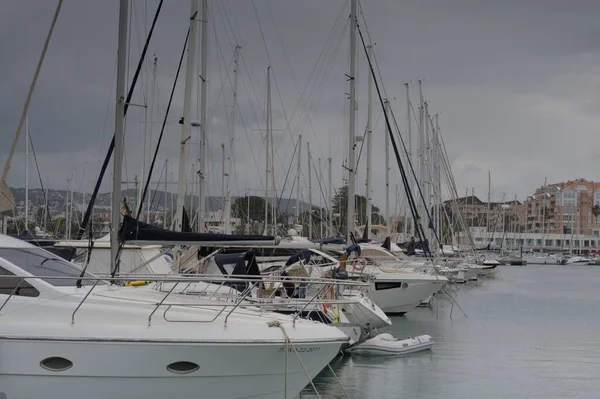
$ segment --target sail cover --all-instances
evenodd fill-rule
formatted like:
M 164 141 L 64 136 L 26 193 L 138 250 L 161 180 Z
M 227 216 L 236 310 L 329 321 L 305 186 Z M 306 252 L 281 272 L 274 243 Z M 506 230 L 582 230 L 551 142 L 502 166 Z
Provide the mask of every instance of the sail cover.
M 171 231 L 145 223 L 129 216 L 125 215 L 120 232 L 120 241 L 126 243 L 134 243 L 140 245 L 203 245 L 208 246 L 221 245 L 225 246 L 230 245 L 242 246 L 247 245 L 257 246 L 264 245 L 277 245 L 276 238 L 272 236 L 246 235 L 237 235 L 206 233 L 182 232 Z

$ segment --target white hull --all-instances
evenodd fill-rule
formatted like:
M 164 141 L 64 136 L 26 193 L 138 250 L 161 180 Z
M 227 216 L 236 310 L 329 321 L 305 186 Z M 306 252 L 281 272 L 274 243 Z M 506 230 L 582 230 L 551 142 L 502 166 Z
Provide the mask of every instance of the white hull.
M 285 350 L 281 342 L 268 345 L 247 343 L 205 344 L 106 342 L 81 342 L 13 340 L 1 339 L 0 344 L 0 388 L 8 399 L 27 399 L 49 397 L 64 399 L 128 398 L 152 399 L 177 398 L 186 396 L 193 397 L 202 392 L 202 397 L 221 398 L 261 397 L 262 398 L 283 398 L 285 371 Z M 294 344 L 312 379 L 334 357 L 340 348 L 340 343 Z M 288 397 L 295 397 L 308 382 L 295 354 L 288 347 L 287 380 Z M 48 357 L 59 355 L 72 361 L 74 366 L 63 372 L 48 371 L 40 366 L 40 361 Z M 187 374 L 176 374 L 167 370 L 167 365 L 178 361 L 190 361 L 199 365 L 199 370 Z
M 429 335 L 424 335 L 412 338 L 396 340 L 388 334 L 382 334 L 347 350 L 350 353 L 354 355 L 365 355 L 378 356 L 405 355 L 429 350 L 433 347 L 434 342 Z
M 445 277 L 438 280 L 427 280 L 423 281 L 407 280 L 405 288 L 400 287 L 388 289 L 377 290 L 376 285 L 379 280 L 375 280 L 371 287 L 369 294 L 372 299 L 386 314 L 403 314 L 411 311 L 418 307 L 421 302 L 440 290 L 443 285 L 448 281 Z
M 391 326 L 391 321 L 381 308 L 380 308 L 370 299 L 362 294 L 356 295 L 348 295 L 344 294 L 345 297 L 351 298 L 356 300 L 356 303 L 348 305 L 344 305 L 343 312 L 349 322 L 360 325 L 369 329 L 376 329 Z

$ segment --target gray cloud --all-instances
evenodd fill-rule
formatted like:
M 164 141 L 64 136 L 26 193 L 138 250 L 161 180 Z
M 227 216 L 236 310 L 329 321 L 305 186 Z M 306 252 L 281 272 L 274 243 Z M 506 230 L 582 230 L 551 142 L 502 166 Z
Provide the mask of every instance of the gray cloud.
M 549 182 L 578 177 L 598 179 L 594 172 L 599 153 L 596 143 L 600 104 L 599 93 L 598 3 L 594 1 L 435 1 L 403 2 L 380 0 L 363 3 L 368 29 L 388 93 L 402 129 L 406 131 L 404 82 L 411 81 L 412 101 L 417 103 L 416 79 L 424 78 L 424 91 L 433 112 L 438 112 L 459 193 L 474 187 L 477 195 L 486 198 L 488 169 L 492 174 L 493 199 L 525 197 L 548 176 Z M 295 2 L 255 0 L 260 26 L 251 1 L 213 0 L 210 69 L 211 130 L 209 140 L 209 192 L 220 195 L 221 143 L 229 143 L 228 114 L 231 110 L 233 77 L 230 69 L 235 43 L 243 46 L 238 89 L 239 111 L 236 120 L 236 161 L 231 183 L 234 194 L 263 188 L 266 66 L 270 63 L 273 69 L 273 116 L 277 186 L 281 189 L 292 164 L 284 195 L 289 196 L 295 170 L 294 147 L 299 133 L 310 142 L 314 162 L 333 157 L 335 186 L 340 186 L 347 149 L 347 88 L 348 44 L 343 27 L 350 9 L 344 0 Z M 116 2 L 65 2 L 29 111 L 30 126 L 42 173 L 52 188 L 64 188 L 74 167 L 77 183 L 86 168 L 85 186 L 89 191 L 113 130 L 115 60 L 118 8 Z M 18 121 L 19 115 L 53 11 L 54 2 L 6 0 L 0 18 L 0 51 L 3 56 L 0 68 L 0 137 L 5 144 L 0 154 L 4 161 Z M 152 120 L 161 122 L 188 24 L 189 3 L 165 4 L 149 53 L 158 55 L 157 104 Z M 166 157 L 176 180 L 183 92 L 182 70 L 155 175 L 157 180 Z M 127 121 L 125 181 L 140 174 L 144 109 L 132 106 Z M 144 12 L 149 20 L 158 2 L 133 0 L 130 77 L 145 37 Z M 374 188 L 376 205 L 384 207 L 383 121 L 380 116 L 374 130 Z M 363 58 L 359 67 L 358 135 L 365 129 L 367 68 Z M 14 186 L 24 185 L 24 144 L 20 143 L 8 182 Z M 133 100 L 143 103 L 149 77 L 145 73 Z M 302 192 L 307 197 L 306 148 L 303 144 Z M 359 192 L 364 192 L 364 155 L 363 151 L 357 185 Z M 340 21 L 320 63 L 319 57 L 341 11 Z M 318 202 L 317 176 L 313 176 L 313 199 Z M 400 178 L 393 165 L 392 194 Z M 190 163 L 196 159 L 196 144 L 190 147 Z M 152 125 L 154 147 L 160 126 Z M 381 114 L 376 104 L 373 116 Z

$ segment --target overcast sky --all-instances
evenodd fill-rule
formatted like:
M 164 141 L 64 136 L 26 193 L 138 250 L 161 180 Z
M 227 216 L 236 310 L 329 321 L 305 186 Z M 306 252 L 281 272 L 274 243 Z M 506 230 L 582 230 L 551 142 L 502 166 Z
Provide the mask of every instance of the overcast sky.
M 525 0 L 417 1 L 373 0 L 363 3 L 366 26 L 361 26 L 375 44 L 375 52 L 385 87 L 402 130 L 406 134 L 405 82 L 411 82 L 411 99 L 418 106 L 417 79 L 423 79 L 424 94 L 432 112 L 438 114 L 459 194 L 472 187 L 483 200 L 487 195 L 487 174 L 491 170 L 493 199 L 522 199 L 544 183 L 582 177 L 598 181 L 600 106 L 600 26 L 597 22 L 600 6 L 598 1 Z M 210 81 L 209 195 L 221 195 L 221 143 L 225 143 L 228 156 L 233 85 L 232 63 L 235 43 L 242 46 L 238 82 L 238 106 L 235 117 L 234 169 L 230 186 L 234 195 L 264 188 L 264 142 L 267 64 L 272 66 L 273 119 L 276 185 L 288 198 L 296 166 L 293 152 L 299 133 L 310 142 L 315 171 L 320 157 L 326 190 L 326 159 L 332 154 L 334 186 L 340 186 L 347 150 L 348 109 L 347 96 L 349 2 L 339 1 L 212 0 L 210 15 Z M 65 0 L 29 110 L 30 129 L 43 179 L 53 188 L 65 188 L 73 170 L 76 189 L 91 190 L 114 127 L 114 93 L 118 8 L 118 1 Z M 0 154 L 4 163 L 55 7 L 55 1 L 4 0 L 0 6 L 0 132 L 3 145 Z M 136 89 L 134 103 L 152 102 L 152 121 L 162 121 L 189 22 L 189 1 L 166 2 L 148 53 L 157 56 L 156 90 L 152 90 L 152 68 L 150 63 Z M 181 127 L 176 123 L 182 114 L 185 66 L 180 76 L 153 180 L 157 180 L 168 157 L 170 173 L 176 181 Z M 131 107 L 127 119 L 124 181 L 141 177 L 145 109 Z M 157 1 L 133 0 L 128 76 L 132 77 Z M 374 107 L 373 187 L 375 204 L 384 207 L 384 124 L 377 101 Z M 364 133 L 367 107 L 367 71 L 363 50 L 359 47 L 357 135 Z M 11 186 L 24 186 L 24 140 L 20 142 L 8 180 Z M 302 148 L 303 175 L 301 185 L 304 199 L 308 198 L 306 144 Z M 357 193 L 364 193 L 365 149 L 360 158 Z M 397 166 L 392 162 L 392 195 L 399 180 Z M 317 204 L 321 195 L 316 178 L 313 174 L 313 199 Z M 152 145 L 155 149 L 160 124 L 152 122 Z M 193 131 L 190 164 L 197 158 L 196 135 Z M 39 187 L 36 170 L 31 162 L 31 187 Z M 198 119 L 195 84 L 193 119 Z M 108 175 L 103 188 L 110 188 Z

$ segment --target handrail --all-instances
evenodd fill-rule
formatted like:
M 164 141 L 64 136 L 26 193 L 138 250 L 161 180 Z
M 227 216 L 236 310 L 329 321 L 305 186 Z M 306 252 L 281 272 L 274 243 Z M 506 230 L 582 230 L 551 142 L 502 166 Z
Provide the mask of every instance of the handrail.
M 10 295 L 9 296 L 0 307 L 0 313 L 6 304 L 12 297 L 16 292 L 20 286 L 21 284 L 25 279 L 24 277 L 21 277 L 19 281 L 13 290 L 12 290 Z M 3 277 L 9 277 L 14 278 L 14 276 L 0 276 Z
M 71 323 L 73 326 L 74 322 L 75 314 L 79 309 L 82 305 L 83 303 L 88 297 L 93 290 L 98 284 L 100 280 L 96 280 L 95 284 L 92 287 L 80 302 L 79 304 L 73 312 L 71 316 Z
M 157 310 L 164 302 L 166 299 L 173 291 L 178 284 L 179 283 L 175 283 L 171 289 L 162 299 L 156 306 L 148 318 L 148 326 L 151 326 L 151 319 L 153 315 Z
M 115 281 L 150 280 L 155 283 L 153 290 L 158 290 L 164 282 L 174 281 L 173 285 L 153 308 L 147 319 L 147 325 L 151 326 L 153 316 L 161 306 L 166 308 L 162 315 L 166 321 L 171 322 L 181 321 L 188 322 L 188 320 L 169 320 L 167 314 L 172 308 L 197 307 L 207 309 L 217 307 L 221 308 L 211 320 L 189 320 L 189 322 L 213 322 L 225 313 L 224 324 L 227 328 L 229 316 L 240 307 L 253 308 L 261 312 L 265 309 L 269 311 L 276 311 L 283 306 L 287 308 L 292 307 L 295 313 L 292 320 L 294 327 L 297 318 L 312 304 L 335 305 L 352 304 L 357 302 L 350 297 L 346 298 L 342 295 L 333 299 L 326 299 L 321 295 L 325 290 L 335 286 L 363 289 L 367 288 L 370 284 L 349 280 L 336 280 L 305 277 L 279 276 L 261 276 L 259 281 L 256 276 L 191 275 L 183 277 L 170 275 L 157 275 L 114 276 Z M 245 282 L 250 283 L 243 292 L 236 295 L 226 292 L 213 292 L 209 300 L 192 303 L 188 303 L 176 301 L 172 302 L 168 301 L 169 296 L 174 293 L 181 282 L 185 282 L 186 289 L 181 292 L 192 296 L 192 291 L 187 291 L 189 285 L 196 281 L 208 281 L 212 283 L 222 280 L 221 285 L 213 284 L 218 287 L 222 287 L 226 282 Z M 281 297 L 257 298 L 251 301 L 251 296 L 258 284 L 272 282 L 307 283 L 307 291 L 313 291 L 310 287 L 322 285 L 315 293 L 308 298 Z M 4 278 L 19 279 L 9 296 L 0 307 L 0 316 L 2 310 L 22 285 L 24 281 L 31 279 L 42 280 L 70 280 L 74 282 L 81 278 L 78 276 L 0 276 L 0 281 Z M 83 280 L 89 282 L 94 282 L 77 305 L 71 314 L 71 325 L 75 323 L 76 314 L 87 300 L 94 290 L 99 291 L 96 287 L 107 280 L 105 277 L 87 275 Z M 60 284 L 65 288 L 69 285 Z M 208 287 L 201 291 L 207 291 Z
M 224 322 L 224 327 L 227 327 L 227 324 L 228 318 L 235 309 L 241 304 L 243 300 L 245 300 L 252 291 L 255 285 L 251 284 L 246 288 L 245 293 L 243 291 L 243 295 L 237 303 L 230 311 L 226 316 Z
M 324 285 L 324 286 L 320 288 L 318 292 L 309 300 L 301 310 L 294 315 L 293 322 L 293 327 L 295 327 L 295 322 L 297 318 L 307 307 L 310 303 L 312 303 L 315 298 L 322 293 L 327 286 L 328 285 Z

